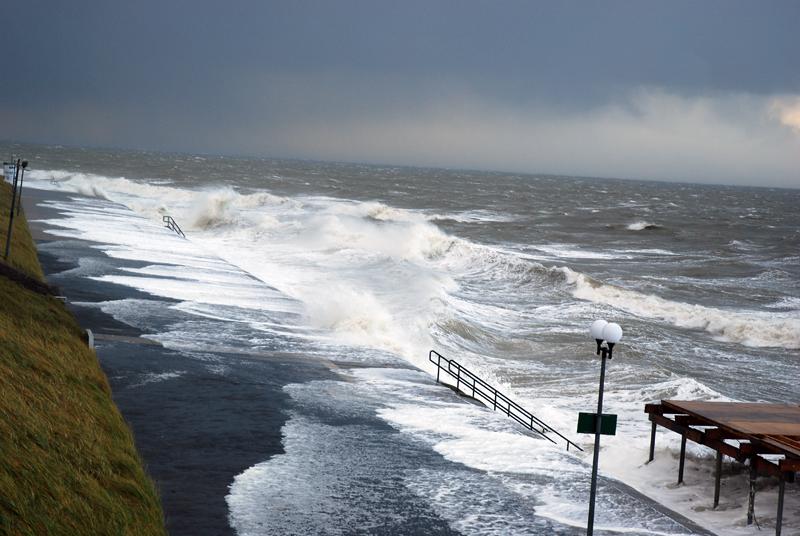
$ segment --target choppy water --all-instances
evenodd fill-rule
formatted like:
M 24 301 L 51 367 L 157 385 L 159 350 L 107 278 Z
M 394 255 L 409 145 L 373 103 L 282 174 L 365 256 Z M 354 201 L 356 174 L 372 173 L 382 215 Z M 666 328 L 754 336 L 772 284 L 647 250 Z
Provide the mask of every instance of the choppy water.
M 597 317 L 619 322 L 626 331 L 607 373 L 606 409 L 619 415 L 618 436 L 605 439 L 601 470 L 704 523 L 728 522 L 730 533 L 745 533 L 729 511 L 727 521 L 691 506 L 708 488 L 670 489 L 671 474 L 658 476 L 659 467 L 644 467 L 649 430 L 643 403 L 665 398 L 799 402 L 800 361 L 800 191 L 269 160 L 105 151 L 51 147 L 1 146 L 6 153 L 21 152 L 31 161 L 30 186 L 92 195 L 98 203 L 72 204 L 64 234 L 109 244 L 109 253 L 153 262 L 151 267 L 105 279 L 181 300 L 181 311 L 224 322 L 227 330 L 202 333 L 202 321 L 160 334 L 162 342 L 179 346 L 237 343 L 245 333 L 250 345 L 267 349 L 300 347 L 334 360 L 382 363 L 398 357 L 431 374 L 426 355 L 431 347 L 458 360 L 512 394 L 525 406 L 587 447 L 591 438 L 573 434 L 577 413 L 594 407 L 598 369 L 587 327 Z M 569 455 L 518 432 L 494 414 L 469 406 L 457 410 L 408 375 L 376 369 L 353 373 L 356 383 L 340 396 L 355 408 L 364 397 L 376 397 L 375 410 L 388 424 L 470 470 L 470 478 L 492 476 L 505 501 L 536 499 L 534 518 L 550 531 L 585 523 L 586 457 Z M 237 477 L 229 499 L 233 522 L 244 534 L 287 514 L 256 507 L 258 496 L 284 480 L 277 476 L 320 456 L 320 449 L 307 441 L 309 425 L 298 418 L 286 425 L 287 453 Z M 492 499 L 482 503 L 487 510 L 473 519 L 458 509 L 458 477 L 406 469 L 406 486 L 415 493 L 441 496 L 440 513 L 464 533 L 523 533 L 513 512 L 491 510 Z M 122 204 L 155 223 L 168 213 L 181 224 L 195 250 L 182 253 L 127 232 L 133 224 L 104 200 Z M 624 531 L 673 534 L 682 531 L 643 506 L 611 503 L 602 510 L 600 525 Z M 220 258 L 271 286 L 241 282 L 214 264 Z M 659 439 L 660 455 L 667 467 L 678 437 Z M 136 304 L 108 304 L 119 316 L 131 315 Z M 290 395 L 304 399 L 304 386 L 291 386 Z M 331 434 L 328 440 L 346 445 L 353 439 Z

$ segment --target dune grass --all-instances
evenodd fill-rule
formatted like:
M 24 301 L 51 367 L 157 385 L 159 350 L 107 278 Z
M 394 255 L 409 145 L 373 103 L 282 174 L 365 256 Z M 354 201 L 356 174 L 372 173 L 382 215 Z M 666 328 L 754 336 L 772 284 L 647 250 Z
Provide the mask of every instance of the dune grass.
M 0 179 L 0 262 L 5 262 L 11 266 L 41 281 L 43 280 L 43 274 L 38 259 L 35 246 L 24 218 L 24 211 L 20 210 L 19 217 L 15 216 L 8 260 L 4 260 L 2 256 L 5 251 L 6 240 L 11 203 L 12 186 Z
M 162 510 L 155 487 L 146 474 L 133 442 L 132 435 L 111 397 L 110 388 L 93 351 L 83 341 L 81 328 L 62 303 L 55 298 L 35 293 L 0 275 L 0 534 L 80 534 L 165 535 Z M 15 225 L 11 262 L 14 267 L 41 279 L 42 273 L 23 215 Z M 6 220 L 0 224 L 4 246 L 10 191 L 4 184 L 0 194 Z

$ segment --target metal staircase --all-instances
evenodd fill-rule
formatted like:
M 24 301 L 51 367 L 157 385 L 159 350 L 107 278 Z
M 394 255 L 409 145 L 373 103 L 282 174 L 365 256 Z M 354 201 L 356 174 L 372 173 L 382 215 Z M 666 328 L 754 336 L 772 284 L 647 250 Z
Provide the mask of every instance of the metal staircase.
M 168 215 L 164 215 L 162 220 L 165 224 L 165 226 L 177 234 L 184 238 L 186 238 L 184 233 L 172 217 Z
M 437 366 L 437 382 L 440 382 L 440 372 L 443 371 L 455 380 L 455 388 L 457 392 L 462 393 L 481 402 L 495 410 L 499 410 L 526 428 L 554 444 L 565 444 L 568 452 L 571 447 L 583 452 L 582 448 L 528 411 L 454 360 L 445 357 L 432 349 L 429 354 L 429 361 Z

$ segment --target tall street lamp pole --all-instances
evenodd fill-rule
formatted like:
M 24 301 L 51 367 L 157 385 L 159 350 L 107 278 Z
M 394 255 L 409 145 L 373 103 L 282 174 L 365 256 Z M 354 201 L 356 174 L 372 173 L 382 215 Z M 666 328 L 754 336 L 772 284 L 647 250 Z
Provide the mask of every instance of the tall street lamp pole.
M 4 254 L 4 259 L 8 259 L 13 228 L 14 212 L 17 195 L 17 182 L 21 163 L 20 159 L 17 159 L 15 167 L 11 202 L 8 228 Z
M 24 176 L 25 170 L 28 166 L 28 160 L 23 160 L 21 164 L 22 168 L 20 174 L 19 190 L 17 206 L 16 211 L 17 209 L 17 217 L 19 214 L 21 203 L 22 189 L 24 180 Z
M 601 366 L 597 412 L 595 418 L 595 436 L 591 482 L 589 510 L 587 528 L 587 536 L 593 536 L 593 530 L 598 467 L 601 430 L 606 359 L 611 359 L 614 345 L 622 339 L 622 329 L 617 323 L 609 323 L 604 320 L 595 320 L 590 329 L 591 336 L 595 339 L 597 346 L 597 355 L 601 355 Z M 602 346 L 605 340 L 607 346 Z

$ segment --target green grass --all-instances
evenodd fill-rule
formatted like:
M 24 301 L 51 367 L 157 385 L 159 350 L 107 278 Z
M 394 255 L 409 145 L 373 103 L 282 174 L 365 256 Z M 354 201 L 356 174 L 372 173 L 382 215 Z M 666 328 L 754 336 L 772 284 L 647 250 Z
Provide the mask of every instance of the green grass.
M 165 535 L 162 511 L 155 486 L 146 474 L 134 445 L 132 434 L 112 400 L 109 386 L 94 353 L 82 340 L 82 331 L 73 317 L 58 300 L 28 290 L 0 275 L 0 534 L 58 534 Z M 40 279 L 42 272 L 24 218 L 15 227 L 11 265 Z M 7 218 L 9 190 L 4 186 L 0 193 L 4 199 L 3 209 Z M 7 220 L 0 227 L 5 235 Z

